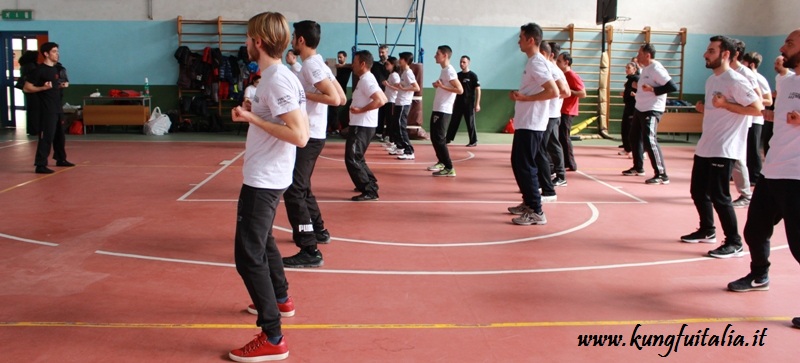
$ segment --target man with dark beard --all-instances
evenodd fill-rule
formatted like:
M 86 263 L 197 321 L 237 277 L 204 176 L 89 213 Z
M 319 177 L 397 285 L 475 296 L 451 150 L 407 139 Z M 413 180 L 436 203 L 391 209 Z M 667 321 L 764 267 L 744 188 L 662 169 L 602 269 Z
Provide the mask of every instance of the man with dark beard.
M 749 81 L 730 67 L 731 57 L 735 55 L 736 45 L 733 39 L 722 36 L 715 36 L 710 39 L 710 43 L 705 53 L 706 68 L 712 69 L 714 74 L 707 79 L 705 90 L 705 103 L 697 102 L 697 111 L 703 113 L 703 132 L 696 148 L 691 176 L 690 193 L 700 218 L 700 225 L 697 231 L 681 237 L 681 241 L 688 243 L 716 243 L 713 210 L 717 211 L 725 236 L 723 244 L 715 250 L 709 251 L 709 256 L 719 258 L 741 257 L 743 253 L 741 237 L 738 233 L 737 222 L 730 195 L 729 182 L 735 161 L 743 159 L 746 153 L 746 143 L 748 128 L 748 115 L 758 115 L 763 108 L 760 95 L 756 93 Z
M 788 244 L 794 258 L 800 263 L 800 95 L 800 77 L 792 75 L 782 81 L 776 98 L 774 116 L 774 133 L 762 172 L 763 176 L 755 189 L 748 212 L 744 233 L 751 255 L 750 272 L 744 277 L 728 284 L 729 290 L 739 292 L 763 290 L 769 290 L 768 272 L 769 268 L 770 241 L 775 225 L 783 218 Z M 800 72 L 800 28 L 790 33 L 780 51 L 784 58 L 784 67 Z M 795 327 L 800 328 L 800 317 L 796 317 L 791 321 Z

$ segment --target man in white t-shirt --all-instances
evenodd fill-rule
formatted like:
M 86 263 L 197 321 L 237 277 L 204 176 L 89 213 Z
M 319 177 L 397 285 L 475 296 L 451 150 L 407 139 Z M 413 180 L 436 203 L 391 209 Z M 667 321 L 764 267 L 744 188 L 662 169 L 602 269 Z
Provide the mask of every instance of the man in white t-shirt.
M 285 359 L 290 354 L 281 330 L 281 316 L 294 316 L 294 304 L 288 294 L 288 287 L 281 256 L 272 233 L 272 226 L 280 199 L 284 191 L 292 182 L 292 173 L 297 147 L 305 147 L 309 137 L 309 123 L 305 108 L 306 97 L 300 82 L 281 62 L 281 54 L 288 46 L 291 36 L 288 24 L 284 16 L 279 13 L 265 12 L 250 18 L 247 28 L 246 47 L 250 59 L 258 63 L 262 78 L 254 99 L 232 109 L 231 117 L 234 122 L 246 122 L 250 124 L 247 134 L 243 171 L 243 183 L 238 201 L 234 254 L 237 271 L 241 276 L 257 314 L 256 324 L 263 331 L 246 345 L 229 353 L 230 359 L 240 362 L 247 362 Z
M 293 49 L 289 49 L 286 54 L 285 60 L 287 65 L 294 74 L 299 77 L 299 75 L 302 69 L 302 65 L 297 60 L 297 52 Z
M 413 146 L 410 141 L 407 128 L 407 122 L 414 92 L 418 92 L 420 88 L 417 82 L 414 74 L 410 67 L 413 62 L 413 53 L 409 52 L 400 52 L 398 61 L 400 76 L 400 80 L 398 84 L 387 84 L 385 87 L 397 90 L 397 94 L 393 113 L 398 120 L 397 127 L 398 127 L 396 140 L 391 140 L 394 142 L 396 150 L 403 150 L 402 154 L 396 157 L 401 160 L 413 160 L 415 159 Z
M 713 75 L 707 79 L 705 90 L 705 102 L 698 102 L 696 107 L 698 112 L 703 113 L 703 131 L 696 148 L 691 176 L 690 193 L 700 218 L 700 228 L 695 232 L 682 236 L 681 241 L 688 243 L 715 243 L 714 210 L 716 210 L 726 238 L 722 245 L 708 253 L 711 257 L 721 258 L 740 257 L 742 253 L 742 242 L 738 231 L 737 222 L 731 200 L 729 182 L 735 162 L 744 158 L 746 151 L 746 141 L 749 124 L 748 115 L 758 115 L 763 108 L 760 95 L 756 93 L 749 81 L 730 67 L 730 61 L 735 56 L 737 47 L 734 39 L 723 36 L 715 36 L 710 39 L 709 45 L 704 55 L 706 67 L 713 70 Z
M 354 74 L 358 79 L 356 87 L 353 91 L 350 113 L 349 131 L 345 151 L 345 164 L 349 175 L 355 187 L 361 194 L 350 198 L 354 201 L 373 201 L 379 198 L 377 180 L 366 163 L 365 154 L 378 125 L 378 109 L 386 103 L 387 99 L 380 87 L 375 77 L 370 71 L 373 64 L 373 55 L 368 51 L 362 50 L 355 53 L 352 67 Z
M 747 151 L 747 163 L 751 185 L 755 185 L 761 176 L 762 162 L 760 152 L 762 148 L 762 132 L 765 121 L 763 115 L 753 118 L 753 123 L 748 134 Z M 743 56 L 742 64 L 750 69 L 756 77 L 758 86 L 762 94 L 762 103 L 766 109 L 773 104 L 773 97 L 769 83 L 765 77 L 758 72 L 758 68 L 764 58 L 758 52 L 749 52 Z
M 762 143 L 764 151 L 764 155 L 766 155 L 769 149 L 769 142 L 773 134 L 774 118 L 773 110 L 775 106 L 774 100 L 777 99 L 777 93 L 783 80 L 795 74 L 793 70 L 784 67 L 784 57 L 780 54 L 775 60 L 774 65 L 774 69 L 776 73 L 775 80 L 775 88 L 773 92 L 773 106 L 764 112 L 765 122 L 762 132 Z
M 257 87 L 261 77 L 260 75 L 255 75 L 252 79 L 251 84 L 246 87 L 244 94 L 244 100 L 248 100 L 252 102 L 255 96 Z
M 431 140 L 437 159 L 437 163 L 427 168 L 433 176 L 444 177 L 455 177 L 456 175 L 449 153 L 447 145 L 447 130 L 452 114 L 456 95 L 464 92 L 461 84 L 458 79 L 457 74 L 454 68 L 450 63 L 450 58 L 452 55 L 452 50 L 448 45 L 443 45 L 438 47 L 434 57 L 437 64 L 441 65 L 441 70 L 439 78 L 433 82 L 435 93 L 433 105 L 433 111 L 430 118 Z
M 667 93 L 675 91 L 677 87 L 662 64 L 655 60 L 656 51 L 653 45 L 645 42 L 638 50 L 637 58 L 641 71 L 635 96 L 636 102 L 633 122 L 631 126 L 631 140 L 633 159 L 633 167 L 622 172 L 623 175 L 644 175 L 645 171 L 643 166 L 644 152 L 647 152 L 655 173 L 654 177 L 646 180 L 645 184 L 669 184 L 669 178 L 666 173 L 663 155 L 657 140 L 657 125 L 665 110 Z
M 561 156 L 561 174 L 556 173 L 556 177 L 551 180 L 551 162 L 555 165 L 548 153 L 548 141 L 556 132 L 555 142 L 558 146 L 557 152 L 561 153 L 560 143 L 557 136 L 559 123 L 561 118 L 561 106 L 565 97 L 569 97 L 571 91 L 566 79 L 564 72 L 557 66 L 554 60 L 556 56 L 553 52 L 550 43 L 546 42 L 541 42 L 539 49 L 543 57 L 547 60 L 546 64 L 550 71 L 559 91 L 559 96 L 548 100 L 549 107 L 548 123 L 539 145 L 539 149 L 536 155 L 535 161 L 538 171 L 538 180 L 541 191 L 541 202 L 553 202 L 557 200 L 557 195 L 555 189 L 558 186 L 566 186 L 565 171 L 563 167 L 563 156 Z
M 511 164 L 516 182 L 522 195 L 522 204 L 508 208 L 509 213 L 521 215 L 512 219 L 513 223 L 520 225 L 542 225 L 548 223 L 543 211 L 538 179 L 538 171 L 535 160 L 541 148 L 542 138 L 548 124 L 550 100 L 560 95 L 546 58 L 539 52 L 539 45 L 542 41 L 543 32 L 540 26 L 534 23 L 529 23 L 520 27 L 518 44 L 521 52 L 525 53 L 528 58 L 525 63 L 519 90 L 510 92 L 509 97 L 515 102 L 514 125 L 515 129 L 511 153 Z
M 329 243 L 331 234 L 325 228 L 320 209 L 311 188 L 311 178 L 317 159 L 325 146 L 328 106 L 338 106 L 344 104 L 345 95 L 323 58 L 316 52 L 321 36 L 321 27 L 316 21 L 304 20 L 293 24 L 294 32 L 292 46 L 302 60 L 303 66 L 298 77 L 304 89 L 307 98 L 306 109 L 309 121 L 309 141 L 305 147 L 298 147 L 291 186 L 283 193 L 288 218 L 292 227 L 293 240 L 300 250 L 296 255 L 283 258 L 283 266 L 293 268 L 323 266 L 323 256 L 317 247 L 317 243 Z
M 732 176 L 735 186 L 740 195 L 737 199 L 733 201 L 734 208 L 742 208 L 748 206 L 752 195 L 750 174 L 745 152 L 745 158 L 735 161 Z M 762 97 L 762 92 L 759 86 L 755 73 L 742 63 L 745 52 L 745 43 L 739 39 L 734 39 L 736 46 L 736 51 L 732 56 L 730 63 L 730 68 L 745 77 L 759 97 Z M 752 129 L 757 121 L 754 116 L 747 116 L 749 128 Z M 745 151 L 749 147 L 745 144 Z M 762 124 L 764 119 L 761 119 Z
M 561 138 L 560 131 L 562 116 L 571 120 L 572 116 L 560 113 L 565 99 L 571 96 L 571 91 L 564 71 L 558 66 L 557 61 L 561 52 L 561 46 L 554 42 L 548 42 L 547 45 L 550 49 L 549 53 L 546 57 L 549 62 L 554 67 L 550 67 L 560 81 L 556 81 L 559 91 L 559 97 L 550 100 L 550 105 L 548 125 L 543 136 L 542 144 L 544 144 L 550 162 L 548 168 L 552 174 L 555 174 L 555 178 L 544 182 L 554 186 L 566 186 L 567 182 L 566 178 L 565 157 L 562 146 L 562 141 L 566 142 L 566 140 Z M 543 187 L 543 202 L 545 199 L 545 189 L 546 183 Z M 544 42 L 541 47 L 544 48 Z M 585 89 L 583 92 L 585 98 Z M 564 129 L 569 132 L 568 128 Z M 541 168 L 539 173 L 542 174 Z M 546 176 L 550 179 L 549 175 Z
M 775 225 L 782 219 L 789 248 L 795 260 L 800 262 L 800 99 L 800 77 L 793 75 L 785 78 L 778 89 L 775 105 L 774 118 L 774 133 L 762 172 L 763 176 L 755 190 L 748 212 L 747 219 L 744 229 L 744 237 L 750 252 L 750 271 L 746 276 L 728 284 L 728 290 L 739 292 L 769 289 L 769 271 L 770 239 L 773 235 Z M 784 58 L 784 66 L 800 73 L 800 28 L 789 34 L 780 50 Z M 800 329 L 800 317 L 795 317 L 792 321 L 793 326 Z

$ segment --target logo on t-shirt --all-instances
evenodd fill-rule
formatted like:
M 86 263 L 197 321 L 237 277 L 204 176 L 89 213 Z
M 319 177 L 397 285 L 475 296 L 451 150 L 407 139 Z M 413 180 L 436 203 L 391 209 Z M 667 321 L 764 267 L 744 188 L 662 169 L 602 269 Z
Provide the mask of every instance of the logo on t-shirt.
M 288 95 L 287 95 L 277 99 L 276 102 L 279 107 L 283 107 L 289 105 L 291 102 L 291 97 Z
M 800 93 L 796 92 L 791 92 L 789 95 L 788 99 L 800 99 Z

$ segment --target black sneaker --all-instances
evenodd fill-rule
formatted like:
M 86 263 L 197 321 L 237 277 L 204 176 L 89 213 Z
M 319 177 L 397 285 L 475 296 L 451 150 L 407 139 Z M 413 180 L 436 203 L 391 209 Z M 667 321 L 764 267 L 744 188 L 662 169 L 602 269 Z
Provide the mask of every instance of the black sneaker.
M 792 325 L 796 328 L 800 328 L 800 317 L 794 317 L 792 320 Z
M 320 267 L 324 265 L 322 254 L 318 249 L 314 255 L 309 253 L 304 250 L 300 250 L 296 255 L 290 257 L 286 257 L 282 259 L 284 266 L 288 268 L 293 268 Z
M 375 201 L 379 200 L 378 195 L 375 194 L 363 193 L 362 194 L 355 196 L 350 199 L 353 201 Z
M 627 176 L 637 176 L 644 175 L 646 171 L 642 170 L 637 170 L 634 168 L 630 168 L 630 169 L 623 171 L 622 170 L 622 175 Z
M 743 247 L 740 245 L 732 245 L 724 242 L 721 246 L 716 249 L 709 251 L 708 256 L 723 259 L 734 257 L 743 257 Z
M 60 160 L 56 162 L 56 166 L 61 167 L 73 167 L 76 165 L 66 160 Z
M 567 186 L 567 182 L 566 180 L 562 178 L 557 177 L 552 180 L 553 187 L 562 187 Z
M 715 231 L 707 232 L 699 229 L 691 234 L 681 236 L 680 239 L 682 242 L 691 243 L 696 243 L 700 242 L 707 243 L 716 243 Z
M 315 233 L 316 240 L 318 244 L 326 244 L 330 243 L 331 239 L 331 237 L 327 229 L 323 229 L 320 231 Z
M 750 273 L 744 277 L 729 283 L 727 286 L 730 291 L 738 292 L 759 291 L 765 291 L 769 290 L 769 278 L 767 277 L 757 278 L 754 274 Z
M 646 180 L 645 183 L 648 184 L 661 184 L 665 185 L 669 184 L 669 179 L 667 175 L 663 174 L 662 175 L 658 175 Z
M 51 174 L 55 172 L 53 170 L 48 168 L 45 166 L 36 166 L 35 171 L 35 173 L 40 174 Z

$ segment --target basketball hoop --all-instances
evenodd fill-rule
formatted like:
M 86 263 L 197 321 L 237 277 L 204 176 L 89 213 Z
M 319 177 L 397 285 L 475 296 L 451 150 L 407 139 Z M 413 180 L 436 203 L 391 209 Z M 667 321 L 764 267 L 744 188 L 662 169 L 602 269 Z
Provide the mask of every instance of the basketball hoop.
M 616 20 L 616 23 L 617 21 L 619 25 L 616 31 L 617 33 L 622 34 L 625 32 L 625 26 L 627 21 L 631 20 L 631 18 L 626 16 L 618 16 Z

